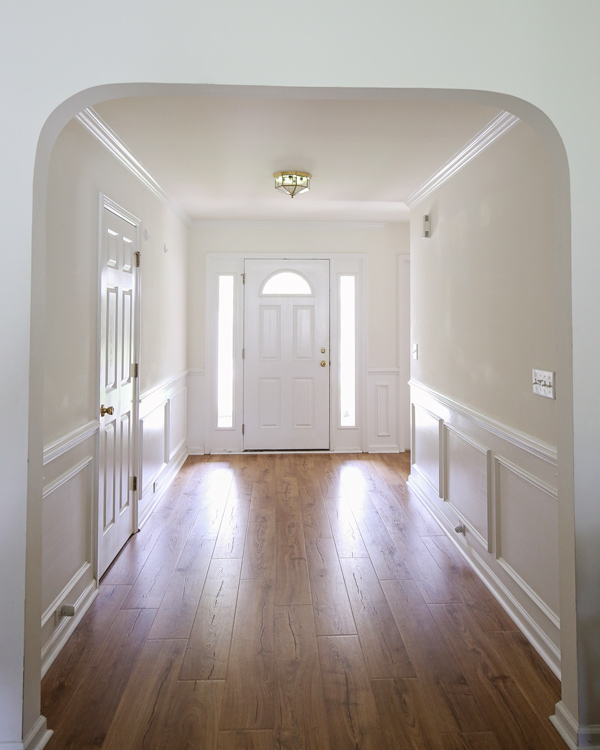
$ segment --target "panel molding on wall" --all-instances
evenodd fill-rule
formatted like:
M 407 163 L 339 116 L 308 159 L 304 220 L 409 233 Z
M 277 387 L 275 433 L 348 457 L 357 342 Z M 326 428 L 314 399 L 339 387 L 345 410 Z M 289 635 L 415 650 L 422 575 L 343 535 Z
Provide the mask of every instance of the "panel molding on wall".
M 395 368 L 368 368 L 367 376 L 367 452 L 400 452 L 398 437 L 398 390 L 399 370 Z
M 204 455 L 205 451 L 204 441 L 205 431 L 205 368 L 188 369 L 187 387 L 188 391 L 187 408 L 187 437 L 188 451 L 189 455 Z
M 419 384 L 411 382 L 412 426 L 412 470 L 408 483 L 434 514 L 452 541 L 512 617 L 555 673 L 560 677 L 560 623 L 558 615 L 558 501 L 556 467 L 556 450 L 533 437 L 509 429 L 452 401 Z M 456 534 L 456 523 L 466 526 L 465 534 Z M 441 493 L 436 485 L 438 457 Z
M 187 369 L 143 393 L 140 398 L 140 475 L 139 480 L 141 491 L 138 509 L 138 522 L 141 527 L 188 456 L 187 443 L 187 430 L 188 410 L 187 397 L 189 373 Z

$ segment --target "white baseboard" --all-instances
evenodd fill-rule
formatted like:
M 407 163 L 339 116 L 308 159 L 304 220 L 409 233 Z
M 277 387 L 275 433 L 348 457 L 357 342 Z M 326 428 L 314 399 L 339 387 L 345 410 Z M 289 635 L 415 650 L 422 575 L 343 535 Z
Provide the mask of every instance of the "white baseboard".
M 51 639 L 45 645 L 42 650 L 41 671 L 41 677 L 43 678 L 59 653 L 87 611 L 98 594 L 97 582 L 94 579 L 85 589 L 75 604 L 76 616 L 63 618 L 63 625 L 54 632 Z
M 204 446 L 199 446 L 201 447 L 188 447 L 188 455 L 205 455 L 205 451 Z
M 411 474 L 408 480 L 410 486 L 434 516 L 449 539 L 501 605 L 507 612 L 556 676 L 560 679 L 560 653 L 540 627 L 515 598 L 480 556 L 472 548 L 468 548 L 457 540 L 457 536 L 448 518 L 441 513 L 435 504 L 427 495 L 427 489 Z
M 24 740 L 22 747 L 26 750 L 41 750 L 45 747 L 53 733 L 53 731 L 48 729 L 47 726 L 46 718 L 41 715 Z
M 367 449 L 367 453 L 401 453 L 400 448 L 398 444 L 392 444 L 388 445 L 382 444 L 380 445 L 369 445 Z
M 555 706 L 555 714 L 549 718 L 550 720 L 568 746 L 570 750 L 577 750 L 582 747 L 588 750 L 600 750 L 600 725 L 579 725 L 562 701 Z

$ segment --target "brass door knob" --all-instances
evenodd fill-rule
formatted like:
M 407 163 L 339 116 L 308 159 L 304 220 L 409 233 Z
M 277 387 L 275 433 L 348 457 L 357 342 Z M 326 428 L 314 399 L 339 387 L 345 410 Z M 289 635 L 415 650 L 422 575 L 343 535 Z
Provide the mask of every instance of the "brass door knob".
M 325 360 L 321 360 L 320 364 L 322 368 L 323 367 L 326 367 L 327 364 Z
M 100 414 L 101 417 L 105 416 L 106 414 L 111 415 L 115 414 L 114 413 L 114 407 L 111 406 L 106 408 L 105 409 L 104 405 L 101 405 Z

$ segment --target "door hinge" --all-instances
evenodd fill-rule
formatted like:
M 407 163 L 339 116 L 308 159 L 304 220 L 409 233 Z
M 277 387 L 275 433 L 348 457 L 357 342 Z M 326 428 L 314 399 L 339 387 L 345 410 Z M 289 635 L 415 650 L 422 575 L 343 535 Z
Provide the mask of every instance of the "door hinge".
M 132 491 L 137 491 L 137 476 L 133 476 L 132 479 Z
M 242 435 L 246 434 L 245 433 L 245 426 L 246 425 L 242 424 Z
M 245 286 L 245 283 L 246 273 L 242 273 L 242 281 Z
M 242 351 L 242 359 L 245 359 L 245 348 L 243 348 Z
M 141 253 L 140 251 L 136 251 L 135 253 L 136 263 L 136 267 L 140 267 L 141 263 Z
M 133 366 L 133 377 L 135 378 L 139 378 L 139 364 L 137 363 L 136 362 Z

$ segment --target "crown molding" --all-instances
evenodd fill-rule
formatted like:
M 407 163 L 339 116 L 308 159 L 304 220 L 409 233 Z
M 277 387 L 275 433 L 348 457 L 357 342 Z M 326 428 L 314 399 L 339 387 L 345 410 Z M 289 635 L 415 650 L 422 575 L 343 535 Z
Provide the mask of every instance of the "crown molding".
M 305 221 L 259 220 L 255 221 L 249 220 L 197 220 L 190 223 L 190 229 L 212 228 L 217 229 L 235 229 L 239 230 L 256 229 L 315 230 L 346 231 L 374 231 L 383 229 L 389 224 L 385 222 L 315 221 Z
M 501 112 L 439 170 L 422 185 L 405 199 L 405 203 L 410 210 L 443 184 L 485 149 L 509 130 L 518 122 L 519 118 L 509 112 Z
M 191 218 L 178 202 L 157 182 L 143 165 L 137 159 L 111 128 L 106 124 L 93 108 L 89 107 L 79 113 L 76 118 L 83 127 L 90 133 L 138 179 L 141 183 L 163 202 L 188 226 L 191 224 Z

